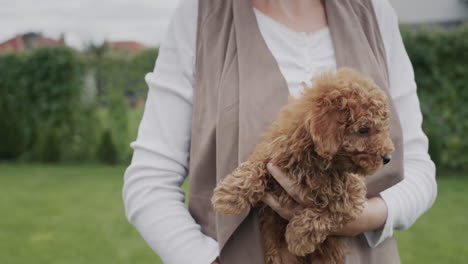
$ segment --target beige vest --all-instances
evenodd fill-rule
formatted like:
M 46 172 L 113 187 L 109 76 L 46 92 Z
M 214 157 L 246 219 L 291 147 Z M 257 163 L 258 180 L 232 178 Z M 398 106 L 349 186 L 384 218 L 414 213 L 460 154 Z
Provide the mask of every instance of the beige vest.
M 235 169 L 241 162 L 245 161 L 256 145 L 261 139 L 260 135 L 275 118 L 281 107 L 286 104 L 289 93 L 286 81 L 282 75 L 275 59 L 266 45 L 259 30 L 250 0 L 199 0 L 198 25 L 196 55 L 196 84 L 193 102 L 192 134 L 189 171 L 190 183 L 189 209 L 193 217 L 202 228 L 202 232 L 216 239 L 219 243 L 221 264 L 263 263 L 263 253 L 257 212 L 253 209 L 243 214 L 231 216 L 215 213 L 212 208 L 210 200 L 215 184 Z M 338 67 L 348 66 L 356 69 L 371 78 L 388 93 L 389 87 L 385 52 L 371 0 L 325 0 L 327 18 L 334 45 L 335 53 Z M 378 172 L 368 178 L 368 197 L 373 196 L 403 179 L 403 142 L 400 124 L 394 105 L 390 101 L 391 117 L 390 133 L 396 149 L 391 162 Z M 371 249 L 362 235 L 347 239 L 349 251 L 345 263 L 400 263 L 395 240 L 391 237 L 375 248 Z

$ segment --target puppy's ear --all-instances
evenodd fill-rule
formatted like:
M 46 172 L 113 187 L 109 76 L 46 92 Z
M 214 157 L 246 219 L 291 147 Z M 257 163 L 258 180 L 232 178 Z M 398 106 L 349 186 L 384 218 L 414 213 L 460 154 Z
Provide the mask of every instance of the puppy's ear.
M 343 138 L 346 126 L 343 120 L 345 113 L 345 111 L 337 109 L 329 105 L 317 105 L 310 113 L 308 120 L 309 126 L 309 131 L 313 140 L 317 154 L 325 159 L 330 161 L 338 151 L 343 141 Z

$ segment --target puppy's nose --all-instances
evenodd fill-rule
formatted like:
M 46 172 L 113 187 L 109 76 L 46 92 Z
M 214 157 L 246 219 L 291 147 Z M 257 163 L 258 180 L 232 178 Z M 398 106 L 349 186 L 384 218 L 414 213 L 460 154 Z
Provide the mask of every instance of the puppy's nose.
M 382 157 L 383 161 L 383 164 L 388 164 L 391 160 L 391 155 L 387 154 L 386 154 Z

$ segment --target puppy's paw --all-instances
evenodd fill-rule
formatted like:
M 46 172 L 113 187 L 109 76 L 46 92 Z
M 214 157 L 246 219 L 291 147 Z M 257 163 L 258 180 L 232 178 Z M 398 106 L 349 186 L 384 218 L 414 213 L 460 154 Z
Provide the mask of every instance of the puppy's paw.
M 315 214 L 312 210 L 305 209 L 296 213 L 292 219 L 290 220 L 286 229 L 285 238 L 290 252 L 298 256 L 304 256 L 314 252 L 321 243 L 325 240 L 328 233 L 327 230 L 330 230 L 329 222 L 327 221 L 320 215 Z
M 240 192 L 228 188 L 225 186 L 221 185 L 214 189 L 214 193 L 211 200 L 213 207 L 216 211 L 226 214 L 239 214 L 246 209 L 250 207 L 246 197 L 242 196 Z
M 288 226 L 285 236 L 289 251 L 293 254 L 297 256 L 301 256 L 302 257 L 314 252 L 318 246 L 312 238 L 311 239 L 312 233 L 310 232 L 297 232 L 300 230 L 294 230 Z

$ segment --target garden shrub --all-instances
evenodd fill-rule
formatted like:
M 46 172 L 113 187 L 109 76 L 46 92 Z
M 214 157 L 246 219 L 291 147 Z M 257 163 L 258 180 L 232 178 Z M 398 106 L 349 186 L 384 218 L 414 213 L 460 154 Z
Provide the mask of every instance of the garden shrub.
M 48 126 L 42 126 L 42 129 L 38 136 L 37 140 L 34 146 L 33 153 L 31 153 L 34 158 L 29 158 L 37 161 L 51 163 L 55 163 L 61 161 L 62 147 L 61 143 L 62 135 L 60 135 L 60 126 L 56 127 L 52 125 Z
M 126 159 L 130 150 L 131 150 L 129 146 L 130 142 L 129 133 L 129 129 L 128 125 L 129 123 L 128 116 L 129 110 L 128 103 L 126 99 L 122 94 L 117 92 L 113 92 L 113 93 L 109 95 L 108 101 L 108 123 L 109 127 L 113 133 L 112 133 L 115 145 L 118 150 L 117 157 L 120 162 L 125 163 L 128 161 Z
M 97 157 L 99 161 L 106 164 L 113 165 L 119 163 L 119 157 L 118 152 L 111 134 L 110 130 L 106 129 L 102 134 L 100 142 L 97 151 Z
M 448 29 L 428 28 L 415 31 L 403 30 L 405 45 L 414 67 L 419 96 L 424 119 L 423 128 L 429 139 L 431 157 L 440 168 L 468 170 L 468 112 L 467 104 L 468 100 L 468 24 Z
M 93 46 L 89 47 L 87 63 L 89 68 L 94 74 L 96 84 L 99 96 L 100 103 L 106 104 L 109 96 L 117 90 L 123 94 L 129 92 L 137 96 L 146 96 L 147 86 L 144 77 L 146 73 L 153 70 L 158 53 L 158 48 L 145 49 L 134 55 L 124 54 L 108 50 L 105 45 L 100 46 Z
M 101 132 L 103 129 L 102 123 L 97 114 L 98 106 L 94 101 L 88 104 L 82 104 L 78 110 L 79 114 L 75 118 L 73 132 L 67 140 L 68 141 L 66 145 L 67 149 L 62 155 L 62 161 L 71 162 L 96 162 L 96 154 L 95 156 L 96 149 L 100 141 Z

